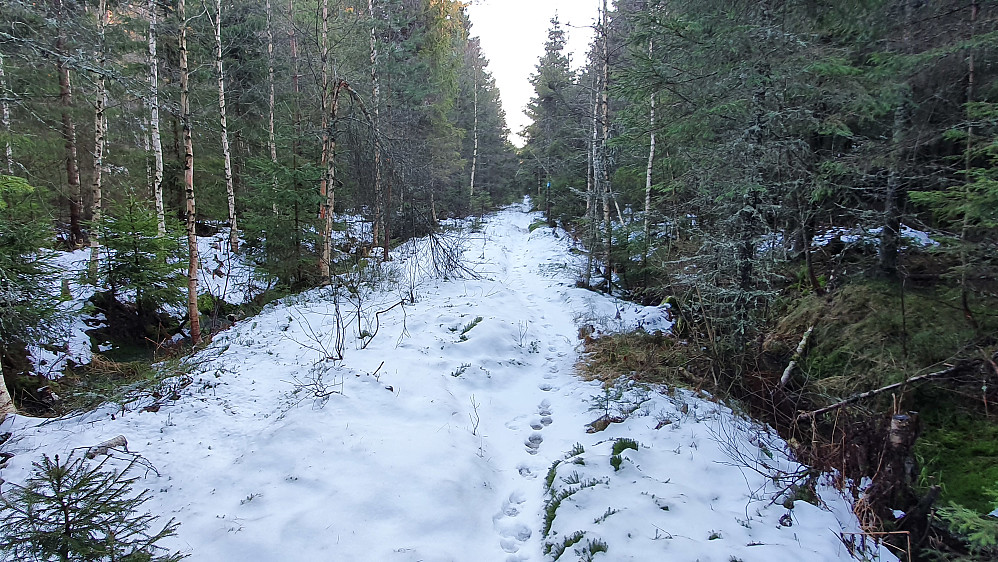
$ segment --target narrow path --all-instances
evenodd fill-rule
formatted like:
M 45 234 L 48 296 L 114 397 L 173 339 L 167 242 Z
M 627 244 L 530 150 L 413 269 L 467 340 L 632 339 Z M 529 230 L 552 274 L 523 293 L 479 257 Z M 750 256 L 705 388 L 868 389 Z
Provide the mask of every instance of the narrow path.
M 140 400 L 124 412 L 113 404 L 81 417 L 49 423 L 13 415 L 0 428 L 17 436 L 8 450 L 17 454 L 0 476 L 11 482 L 24 482 L 40 454 L 61 455 L 120 435 L 160 473 L 142 474 L 135 487 L 151 489 L 147 510 L 182 523 L 177 536 L 164 541 L 165 547 L 190 554 L 191 562 L 297 561 L 460 562 L 543 562 L 545 545 L 589 549 L 591 554 L 609 544 L 608 560 L 706 560 L 843 559 L 838 533 L 850 515 L 839 501 L 837 516 L 800 501 L 789 515 L 760 462 L 790 473 L 799 468 L 764 431 L 718 405 L 682 391 L 626 397 L 642 409 L 601 434 L 585 434 L 585 425 L 600 414 L 589 409 L 602 387 L 575 376 L 580 322 L 609 330 L 642 324 L 650 330 L 667 326 L 663 310 L 624 303 L 574 287 L 576 273 L 566 240 L 547 227 L 528 232 L 538 215 L 517 205 L 488 218 L 483 231 L 468 238 L 464 255 L 482 276 L 476 279 L 423 277 L 425 254 L 395 257 L 381 278 L 395 280 L 378 290 L 361 290 L 338 301 L 345 314 L 362 299 L 361 329 L 372 326 L 374 311 L 381 310 L 379 334 L 364 347 L 355 320 L 347 322 L 343 362 L 326 360 L 336 340 L 336 304 L 329 289 L 318 289 L 284 300 L 217 336 L 209 348 L 192 359 L 192 375 L 176 398 L 144 412 Z M 552 485 L 568 495 L 545 539 L 546 474 L 559 461 Z M 640 446 L 613 454 L 615 438 L 640 440 Z M 321 399 L 307 393 L 310 386 L 330 393 Z

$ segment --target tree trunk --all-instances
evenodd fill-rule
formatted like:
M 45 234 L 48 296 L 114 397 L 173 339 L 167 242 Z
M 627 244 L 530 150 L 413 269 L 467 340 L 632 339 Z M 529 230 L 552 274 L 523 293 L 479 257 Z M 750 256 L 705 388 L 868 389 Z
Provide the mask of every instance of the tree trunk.
M 330 271 L 332 242 L 333 214 L 335 192 L 332 188 L 335 180 L 335 136 L 331 135 L 327 141 L 328 155 L 327 165 L 325 169 L 325 180 L 328 187 L 323 204 L 324 216 L 322 235 L 322 250 L 320 262 L 320 276 L 322 283 L 328 284 L 331 279 Z M 344 81 L 340 81 L 333 90 L 330 102 L 330 129 L 335 130 L 336 125 L 340 92 L 346 85 Z
M 588 153 L 586 210 L 588 235 L 586 243 L 588 244 L 587 263 L 584 279 L 586 288 L 591 288 L 597 235 L 596 204 L 597 195 L 596 160 L 598 126 L 598 99 L 596 95 L 596 81 L 595 72 L 593 72 L 590 103 L 592 107 L 591 134 Z
M 379 134 L 380 118 L 380 83 L 377 64 L 378 60 L 377 37 L 375 23 L 374 4 L 373 0 L 368 0 L 368 12 L 371 19 L 370 52 L 373 115 L 374 119 L 374 128 L 373 133 L 375 137 L 374 150 L 374 184 L 373 188 L 375 201 L 372 229 L 372 247 L 377 247 L 383 230 L 385 252 L 381 259 L 387 259 L 388 240 L 389 234 L 387 230 L 386 221 L 387 208 L 382 180 L 382 159 L 381 146 L 377 139 Z
M 91 252 L 89 266 L 89 272 L 91 280 L 96 280 L 100 250 L 100 239 L 102 215 L 102 186 L 105 144 L 106 122 L 105 111 L 107 94 L 104 75 L 101 71 L 96 78 L 93 173 L 92 184 L 92 227 L 90 239 Z M 105 31 L 107 20 L 107 11 L 106 0 L 100 0 L 97 9 L 97 33 L 98 37 L 96 59 L 98 67 L 102 70 L 106 62 L 105 49 Z
M 70 230 L 68 244 L 70 248 L 77 248 L 83 245 L 85 240 L 81 225 L 81 184 L 75 128 L 71 113 L 72 105 L 72 91 L 68 67 L 65 60 L 66 37 L 63 23 L 64 13 L 64 7 L 61 0 L 57 0 L 59 27 L 56 43 L 57 61 L 57 69 L 60 87 L 60 104 L 62 108 L 62 128 L 66 157 L 66 165 L 68 192 L 65 197 L 68 202 L 70 214 Z
M 150 115 L 150 137 L 154 161 L 152 188 L 157 218 L 157 231 L 160 236 L 164 236 L 166 232 L 165 223 L 165 213 L 162 188 L 164 165 L 162 144 L 160 128 L 158 74 L 157 37 L 157 0 L 149 0 L 148 7 L 150 21 L 148 43 L 150 95 L 149 99 Z
M 898 270 L 898 256 L 900 245 L 901 205 L 904 198 L 904 189 L 900 182 L 901 152 L 900 145 L 907 119 L 907 108 L 906 101 L 901 101 L 895 109 L 894 114 L 891 166 L 887 182 L 884 211 L 884 225 L 881 233 L 878 257 L 878 270 L 882 275 L 893 278 L 897 276 Z
M 266 0 L 266 23 L 268 62 L 268 84 L 269 90 L 268 111 L 268 144 L 270 156 L 272 164 L 276 167 L 277 163 L 277 158 L 275 128 L 275 91 L 274 68 L 274 51 L 271 0 Z M 273 182 L 276 184 L 276 175 Z
M 474 84 L 473 107 L 474 114 L 473 137 L 473 151 L 470 176 L 469 199 L 469 207 L 473 212 L 476 171 L 478 158 L 479 144 L 478 117 L 478 74 L 479 68 L 475 68 Z
M 187 24 L 185 9 L 185 0 L 178 0 L 177 12 L 180 23 L 179 45 L 180 67 L 180 106 L 184 148 L 184 185 L 186 205 L 186 230 L 189 249 L 188 272 L 188 313 L 190 325 L 190 334 L 192 345 L 198 345 L 201 341 L 201 332 L 198 308 L 198 276 L 199 264 L 198 243 L 196 233 L 196 204 L 193 177 L 194 161 L 189 92 L 189 80 L 187 34 Z
M 608 294 L 612 292 L 612 226 L 610 202 L 611 190 L 607 158 L 607 154 L 609 138 L 609 33 L 607 0 L 603 0 L 601 32 L 602 50 L 601 61 L 602 65 L 600 95 L 602 127 L 602 137 L 600 141 L 599 168 L 600 183 L 602 183 L 604 232 L 605 246 L 604 256 L 605 264 L 603 273 L 605 290 Z
M 300 96 L 301 92 L 299 78 L 299 68 L 297 41 L 295 30 L 294 11 L 294 0 L 288 0 L 288 14 L 289 24 L 288 31 L 290 51 L 291 56 L 294 117 L 295 136 L 292 142 L 292 154 L 293 160 L 292 164 L 293 172 L 293 177 L 297 178 L 297 158 L 299 154 L 300 140 L 302 136 L 302 124 L 300 106 Z M 295 188 L 297 191 L 297 179 L 295 179 Z
M 0 373 L 0 423 L 2 423 L 7 415 L 11 415 L 16 414 L 16 409 L 12 399 L 9 393 L 2 373 Z
M 5 135 L 5 147 L 6 171 L 8 175 L 13 175 L 14 162 L 11 141 L 11 133 L 10 112 L 9 105 L 7 101 L 7 88 L 4 70 L 3 56 L 0 52 L 0 97 L 4 98 L 0 104 L 0 125 L 2 125 Z M 0 401 L 2 401 L 2 396 L 0 396 Z M 0 389 L 4 392 L 6 389 Z
M 320 109 L 322 138 L 320 162 L 320 170 L 324 171 L 319 187 L 320 201 L 319 218 L 325 222 L 327 213 L 332 210 L 326 208 L 327 193 L 331 190 L 329 174 L 324 172 L 330 168 L 330 142 L 329 119 L 327 111 L 329 96 L 328 49 L 328 0 L 322 0 L 320 44 L 320 74 L 321 78 Z M 327 280 L 329 265 L 324 259 L 320 259 L 320 277 L 325 281 Z M 327 241 L 323 239 L 322 244 L 324 249 Z
M 652 174 L 655 151 L 656 140 L 655 121 L 655 112 L 656 100 L 654 91 L 650 96 L 649 127 L 650 134 L 649 153 L 646 170 L 644 213 L 643 235 L 644 239 L 642 261 L 643 270 L 647 268 L 647 264 L 650 241 L 650 218 L 651 206 Z M 653 54 L 653 41 L 649 39 L 648 52 L 651 58 Z
M 878 272 L 885 277 L 894 278 L 898 273 L 898 255 L 900 247 L 900 230 L 902 211 L 902 204 L 906 196 L 905 189 L 900 179 L 902 160 L 902 143 L 908 116 L 908 97 L 911 86 L 907 86 L 902 99 L 895 108 L 892 132 L 891 163 L 886 190 L 884 208 L 884 224 L 881 232 L 877 263 Z M 914 10 L 914 0 L 899 0 L 902 13 L 902 52 L 908 54 L 912 52 L 911 22 Z
M 214 30 L 216 51 L 215 69 L 217 75 L 218 103 L 220 114 L 221 140 L 221 147 L 223 156 L 228 208 L 228 216 L 230 225 L 229 240 L 229 248 L 232 253 L 238 252 L 239 246 L 238 230 L 235 203 L 235 193 L 233 179 L 230 147 L 228 137 L 227 117 L 224 87 L 224 75 L 222 54 L 221 29 L 222 8 L 220 0 L 216 0 L 216 17 Z
M 970 306 L 969 299 L 968 281 L 970 262 L 968 237 L 971 221 L 971 214 L 969 201 L 972 196 L 970 185 L 971 178 L 973 140 L 974 131 L 973 123 L 968 114 L 968 121 L 964 163 L 965 168 L 964 209 L 962 220 L 960 239 L 960 271 L 961 303 L 965 317 L 973 328 L 977 329 L 977 324 Z M 974 50 L 968 50 L 968 65 L 967 104 L 974 102 L 975 72 L 975 65 Z M 972 41 L 976 34 L 976 27 L 979 8 L 977 0 L 971 0 L 971 30 L 970 37 Z

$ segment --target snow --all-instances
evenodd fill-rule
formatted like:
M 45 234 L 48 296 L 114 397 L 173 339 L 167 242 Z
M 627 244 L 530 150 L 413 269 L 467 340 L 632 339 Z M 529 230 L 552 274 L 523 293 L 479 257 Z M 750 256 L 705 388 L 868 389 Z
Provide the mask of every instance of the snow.
M 584 537 L 560 558 L 577 560 L 576 550 L 600 540 L 609 548 L 595 560 L 850 560 L 839 534 L 858 530 L 848 502 L 835 489 L 821 483 L 822 508 L 794 499 L 790 486 L 802 470 L 776 435 L 704 395 L 682 390 L 637 387 L 623 382 L 609 389 L 577 377 L 574 368 L 580 354 L 579 328 L 586 324 L 600 333 L 629 329 L 668 330 L 665 308 L 638 306 L 574 287 L 577 258 L 568 252 L 571 237 L 548 228 L 527 231 L 537 218 L 524 203 L 489 218 L 480 233 L 466 234 L 459 247 L 475 275 L 455 270 L 442 277 L 433 275 L 429 241 L 416 241 L 397 249 L 382 271 L 366 273 L 376 288 L 340 293 L 323 287 L 269 306 L 259 316 L 242 320 L 189 361 L 191 378 L 177 377 L 180 399 L 160 401 L 158 411 L 123 411 L 111 406 L 74 418 L 46 422 L 10 415 L 0 428 L 15 435 L 5 448 L 16 455 L 0 475 L 9 482 L 23 482 L 40 454 L 59 455 L 121 435 L 157 469 L 135 484 L 153 490 L 146 509 L 181 523 L 178 534 L 162 543 L 199 561 L 281 560 L 408 561 L 537 561 L 553 559 L 545 550 L 580 531 Z M 586 484 L 561 500 L 545 538 L 545 503 L 577 482 Z M 586 425 L 605 414 L 628 415 L 602 432 L 586 433 Z M 639 447 L 622 451 L 618 471 L 610 463 L 617 438 L 632 438 Z M 328 359 L 337 354 L 337 307 L 345 327 L 342 361 Z
M 858 226 L 853 228 L 835 227 L 815 235 L 812 240 L 812 247 L 822 247 L 837 239 L 847 244 L 861 243 L 866 244 L 879 244 L 879 237 L 884 227 L 864 228 Z M 931 238 L 929 233 L 915 229 L 907 225 L 902 224 L 900 230 L 901 238 L 914 245 L 923 248 L 938 246 L 939 242 Z

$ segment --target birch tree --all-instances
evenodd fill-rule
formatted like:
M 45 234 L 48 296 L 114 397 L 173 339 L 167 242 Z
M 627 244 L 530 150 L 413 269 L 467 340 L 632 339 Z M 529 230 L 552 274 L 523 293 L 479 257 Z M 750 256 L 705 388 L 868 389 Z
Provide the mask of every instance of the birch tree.
M 372 247 L 378 247 L 383 229 L 385 237 L 383 259 L 388 259 L 388 241 L 389 235 L 386 224 L 387 208 L 383 190 L 381 165 L 382 161 L 381 147 L 379 142 L 375 142 L 374 151 L 374 171 L 373 188 L 375 203 L 372 231 Z M 377 22 L 374 10 L 374 0 L 368 0 L 368 12 L 371 22 L 369 55 L 370 53 L 370 70 L 372 90 L 372 108 L 374 119 L 374 134 L 376 138 L 379 133 L 378 128 L 380 124 L 380 84 L 378 66 Z
M 188 24 L 186 17 L 185 0 L 178 0 L 177 13 L 180 24 L 179 41 L 180 104 L 184 157 L 183 162 L 186 211 L 186 228 L 188 247 L 188 267 L 187 278 L 188 298 L 187 305 L 190 328 L 190 337 L 193 345 L 198 345 L 201 341 L 201 331 L 198 307 L 198 283 L 199 255 L 196 231 L 196 203 L 193 177 L 194 169 L 194 160 L 191 116 L 187 36 Z
M 107 98 L 107 93 L 104 72 L 106 61 L 105 31 L 108 13 L 106 0 L 99 0 L 97 11 L 97 43 L 95 56 L 98 69 L 96 80 L 94 134 L 93 174 L 92 183 L 92 226 L 90 234 L 90 245 L 91 249 L 89 269 L 91 279 L 95 279 L 97 273 L 100 250 L 100 239 L 102 215 L 102 182 L 103 178 L 106 126 L 105 110 Z
M 597 166 L 597 172 L 598 184 L 602 194 L 604 237 L 604 260 L 603 283 L 605 292 L 612 292 L 612 224 L 610 204 L 611 190 L 608 157 L 607 153 L 609 141 L 609 82 L 610 72 L 608 0 L 603 0 L 599 30 L 600 52 L 600 63 L 601 67 L 599 93 L 601 137 L 598 144 L 599 149 L 594 158 L 594 162 Z
M 477 65 L 473 70 L 473 147 L 470 176 L 469 195 L 469 206 L 473 211 L 475 188 L 475 179 L 477 168 L 479 144 L 478 118 L 479 114 L 478 104 L 479 88 L 478 82 L 479 80 L 479 72 L 476 59 L 473 63 Z
M 266 0 L 265 8 L 266 12 L 266 28 L 267 42 L 268 64 L 268 145 L 271 162 L 276 168 L 277 162 L 277 156 L 275 130 L 275 95 L 274 58 L 273 18 L 271 0 Z M 276 184 L 276 177 L 274 181 Z
M 2 53 L 0 53 L 0 126 L 2 126 L 4 131 L 4 137 L 6 165 L 6 170 L 8 175 L 13 175 L 14 161 L 11 140 L 11 132 L 10 109 L 7 99 L 7 86 L 6 77 L 4 71 L 4 58 Z
M 162 187 L 164 168 L 162 144 L 160 129 L 160 113 L 157 44 L 157 0 L 148 0 L 148 14 L 149 22 L 148 37 L 149 97 L 148 102 L 150 113 L 150 138 L 154 161 L 152 180 L 152 189 L 157 218 L 157 228 L 160 236 L 164 236 L 166 232 L 165 223 L 165 213 Z
M 221 30 L 222 11 L 221 0 L 216 0 L 215 7 L 214 35 L 215 43 L 215 68 L 217 80 L 218 103 L 220 119 L 220 134 L 228 208 L 228 217 L 230 226 L 229 237 L 229 250 L 234 253 L 239 251 L 239 239 L 235 203 L 235 198 L 227 119 L 225 95 L 225 76 L 223 68 Z
M 655 116 L 656 100 L 656 95 L 653 91 L 649 96 L 649 134 L 650 138 L 645 180 L 645 189 L 643 235 L 644 240 L 642 262 L 643 267 L 647 267 L 648 256 L 650 241 L 651 201 L 652 185 L 652 175 L 656 144 Z M 654 42 L 651 38 L 648 43 L 648 54 L 650 59 L 653 55 Z

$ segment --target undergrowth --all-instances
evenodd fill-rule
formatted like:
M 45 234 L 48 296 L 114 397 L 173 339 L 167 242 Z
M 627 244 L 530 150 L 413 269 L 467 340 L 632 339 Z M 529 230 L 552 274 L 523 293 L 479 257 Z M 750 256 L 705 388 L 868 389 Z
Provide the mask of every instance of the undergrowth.
M 968 513 L 983 515 L 995 507 L 986 491 L 998 481 L 998 430 L 993 418 L 998 412 L 998 298 L 975 292 L 972 318 L 966 317 L 955 288 L 941 286 L 908 286 L 884 281 L 857 279 L 821 295 L 787 286 L 760 320 L 759 334 L 737 346 L 730 343 L 734 336 L 704 318 L 700 308 L 676 301 L 677 325 L 671 334 L 636 332 L 584 338 L 586 353 L 579 367 L 584 376 L 611 384 L 619 378 L 709 391 L 717 399 L 742 405 L 748 413 L 774 426 L 795 449 L 799 459 L 820 470 L 834 470 L 855 481 L 872 476 L 881 494 L 862 506 L 861 522 L 870 530 L 909 530 L 924 537 L 937 537 L 921 546 L 962 543 L 969 560 L 986 560 L 968 545 L 987 542 L 979 534 L 992 528 L 968 517 Z M 914 446 L 907 448 L 905 466 L 916 465 L 913 477 L 882 470 L 892 414 L 917 412 Z M 953 366 L 968 366 L 949 375 L 864 398 L 801 423 L 798 414 L 834 404 L 846 398 L 920 375 L 947 370 Z M 941 494 L 935 506 L 951 505 L 920 523 L 895 523 L 890 510 L 912 508 L 938 484 Z M 799 357 L 795 352 L 808 329 L 813 328 Z M 792 359 L 795 363 L 783 385 L 779 383 Z M 624 460 L 615 449 L 615 469 Z M 952 521 L 960 515 L 963 526 Z

